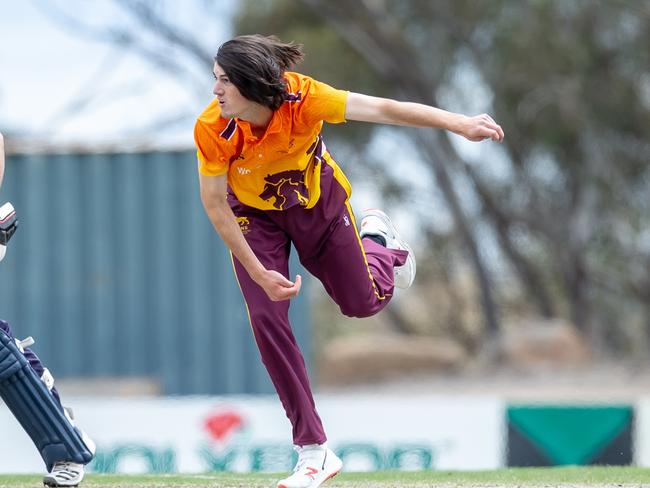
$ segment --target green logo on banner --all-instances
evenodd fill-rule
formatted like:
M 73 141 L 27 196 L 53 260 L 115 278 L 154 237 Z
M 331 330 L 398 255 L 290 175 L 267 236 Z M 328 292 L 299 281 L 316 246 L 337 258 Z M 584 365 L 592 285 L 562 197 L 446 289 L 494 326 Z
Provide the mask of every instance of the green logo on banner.
M 507 414 L 510 425 L 524 435 L 556 464 L 560 465 L 575 464 L 586 464 L 628 426 L 632 418 L 632 408 L 628 406 L 519 406 L 508 408 Z

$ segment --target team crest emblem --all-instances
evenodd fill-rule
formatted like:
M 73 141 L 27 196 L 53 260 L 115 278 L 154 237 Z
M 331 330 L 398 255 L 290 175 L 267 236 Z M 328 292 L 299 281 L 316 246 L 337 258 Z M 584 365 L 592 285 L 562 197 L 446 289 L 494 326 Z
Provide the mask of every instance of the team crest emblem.
M 272 206 L 278 210 L 282 210 L 297 205 L 306 206 L 308 203 L 308 192 L 304 182 L 304 172 L 299 170 L 290 170 L 266 176 L 265 181 L 264 191 L 258 196 L 267 201 L 273 199 Z
M 250 230 L 250 225 L 249 218 L 247 217 L 237 217 L 237 221 L 239 225 L 241 231 L 244 235 L 248 233 Z

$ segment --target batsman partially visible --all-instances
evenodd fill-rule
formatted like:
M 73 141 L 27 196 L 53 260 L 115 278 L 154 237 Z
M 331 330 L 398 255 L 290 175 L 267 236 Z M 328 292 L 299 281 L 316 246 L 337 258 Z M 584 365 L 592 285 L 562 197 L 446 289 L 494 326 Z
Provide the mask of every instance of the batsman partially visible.
M 91 439 L 75 425 L 71 410 L 62 406 L 59 394 L 54 385 L 54 377 L 29 347 L 34 344 L 33 338 L 29 337 L 21 341 L 15 338 L 8 323 L 0 319 L 0 397 L 33 441 L 45 464 L 48 472 L 42 482 L 47 486 L 77 486 L 84 478 L 84 466 L 92 460 L 95 452 L 95 446 Z M 8 245 L 18 226 L 15 209 L 12 204 L 7 202 L 0 207 L 0 262 L 5 257 Z M 3 182 L 5 164 L 4 137 L 0 132 L 0 190 Z

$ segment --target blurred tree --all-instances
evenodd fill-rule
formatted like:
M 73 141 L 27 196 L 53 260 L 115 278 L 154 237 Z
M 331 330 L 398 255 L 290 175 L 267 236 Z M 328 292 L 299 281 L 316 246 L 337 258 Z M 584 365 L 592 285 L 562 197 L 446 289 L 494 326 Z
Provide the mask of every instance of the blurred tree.
M 143 136 L 159 133 L 166 128 L 192 124 L 197 111 L 209 94 L 212 81 L 208 75 L 212 66 L 212 57 L 214 48 L 229 35 L 230 10 L 219 2 L 203 1 L 186 2 L 129 0 L 100 0 L 96 2 L 50 0 L 46 2 L 33 2 L 35 7 L 56 25 L 68 32 L 89 42 L 105 43 L 114 47 L 100 60 L 85 59 L 77 61 L 88 69 L 87 79 L 77 88 L 77 96 L 62 107 L 47 125 L 54 126 L 72 119 L 77 115 L 116 105 L 119 100 L 134 96 L 147 97 L 161 80 L 175 80 L 188 97 L 177 104 L 162 116 L 151 116 L 151 124 L 133 125 L 129 128 L 129 137 L 135 131 Z M 130 82 L 116 83 L 113 79 L 113 73 L 137 56 L 150 68 L 150 77 L 133 76 Z
M 566 310 L 571 321 L 586 333 L 602 331 L 612 345 L 634 348 L 634 344 L 610 340 L 617 336 L 629 338 L 629 328 L 636 320 L 634 303 L 644 303 L 641 290 L 647 289 L 649 218 L 647 198 L 636 199 L 639 190 L 647 196 L 650 122 L 650 104 L 647 96 L 650 55 L 641 46 L 648 45 L 650 21 L 648 4 L 608 1 L 597 2 L 597 8 L 585 2 L 540 1 L 536 2 L 502 2 L 491 12 L 484 12 L 480 24 L 455 25 L 452 16 L 447 19 L 451 28 L 462 33 L 462 44 L 494 94 L 494 107 L 499 119 L 508 127 L 509 136 L 505 144 L 514 177 L 490 188 L 511 216 L 507 231 L 536 244 L 517 247 L 542 273 L 554 293 L 558 311 Z M 645 329 L 650 325 L 650 316 L 644 315 Z

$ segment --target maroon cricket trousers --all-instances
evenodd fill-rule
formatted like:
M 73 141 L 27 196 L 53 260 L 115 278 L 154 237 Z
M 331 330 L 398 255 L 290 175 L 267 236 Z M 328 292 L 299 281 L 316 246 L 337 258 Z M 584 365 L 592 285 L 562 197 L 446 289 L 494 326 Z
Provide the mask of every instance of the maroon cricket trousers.
M 333 171 L 324 158 L 321 164 L 321 197 L 311 210 L 297 204 L 285 210 L 264 211 L 244 205 L 229 191 L 229 203 L 240 223 L 240 227 L 250 247 L 264 266 L 277 271 L 289 278 L 289 257 L 291 242 L 295 246 L 302 264 L 308 271 L 320 280 L 343 314 L 355 317 L 366 317 L 377 313 L 390 301 L 394 286 L 394 267 L 404 265 L 408 252 L 399 250 L 389 249 L 367 238 L 360 240 L 345 190 L 333 175 Z M 262 288 L 251 279 L 239 261 L 234 259 L 235 272 L 247 306 L 253 333 L 263 361 L 293 428 L 293 441 L 297 446 L 326 442 L 326 437 L 321 420 L 316 410 L 303 357 L 292 332 L 288 316 L 290 300 L 275 302 L 270 300 Z

